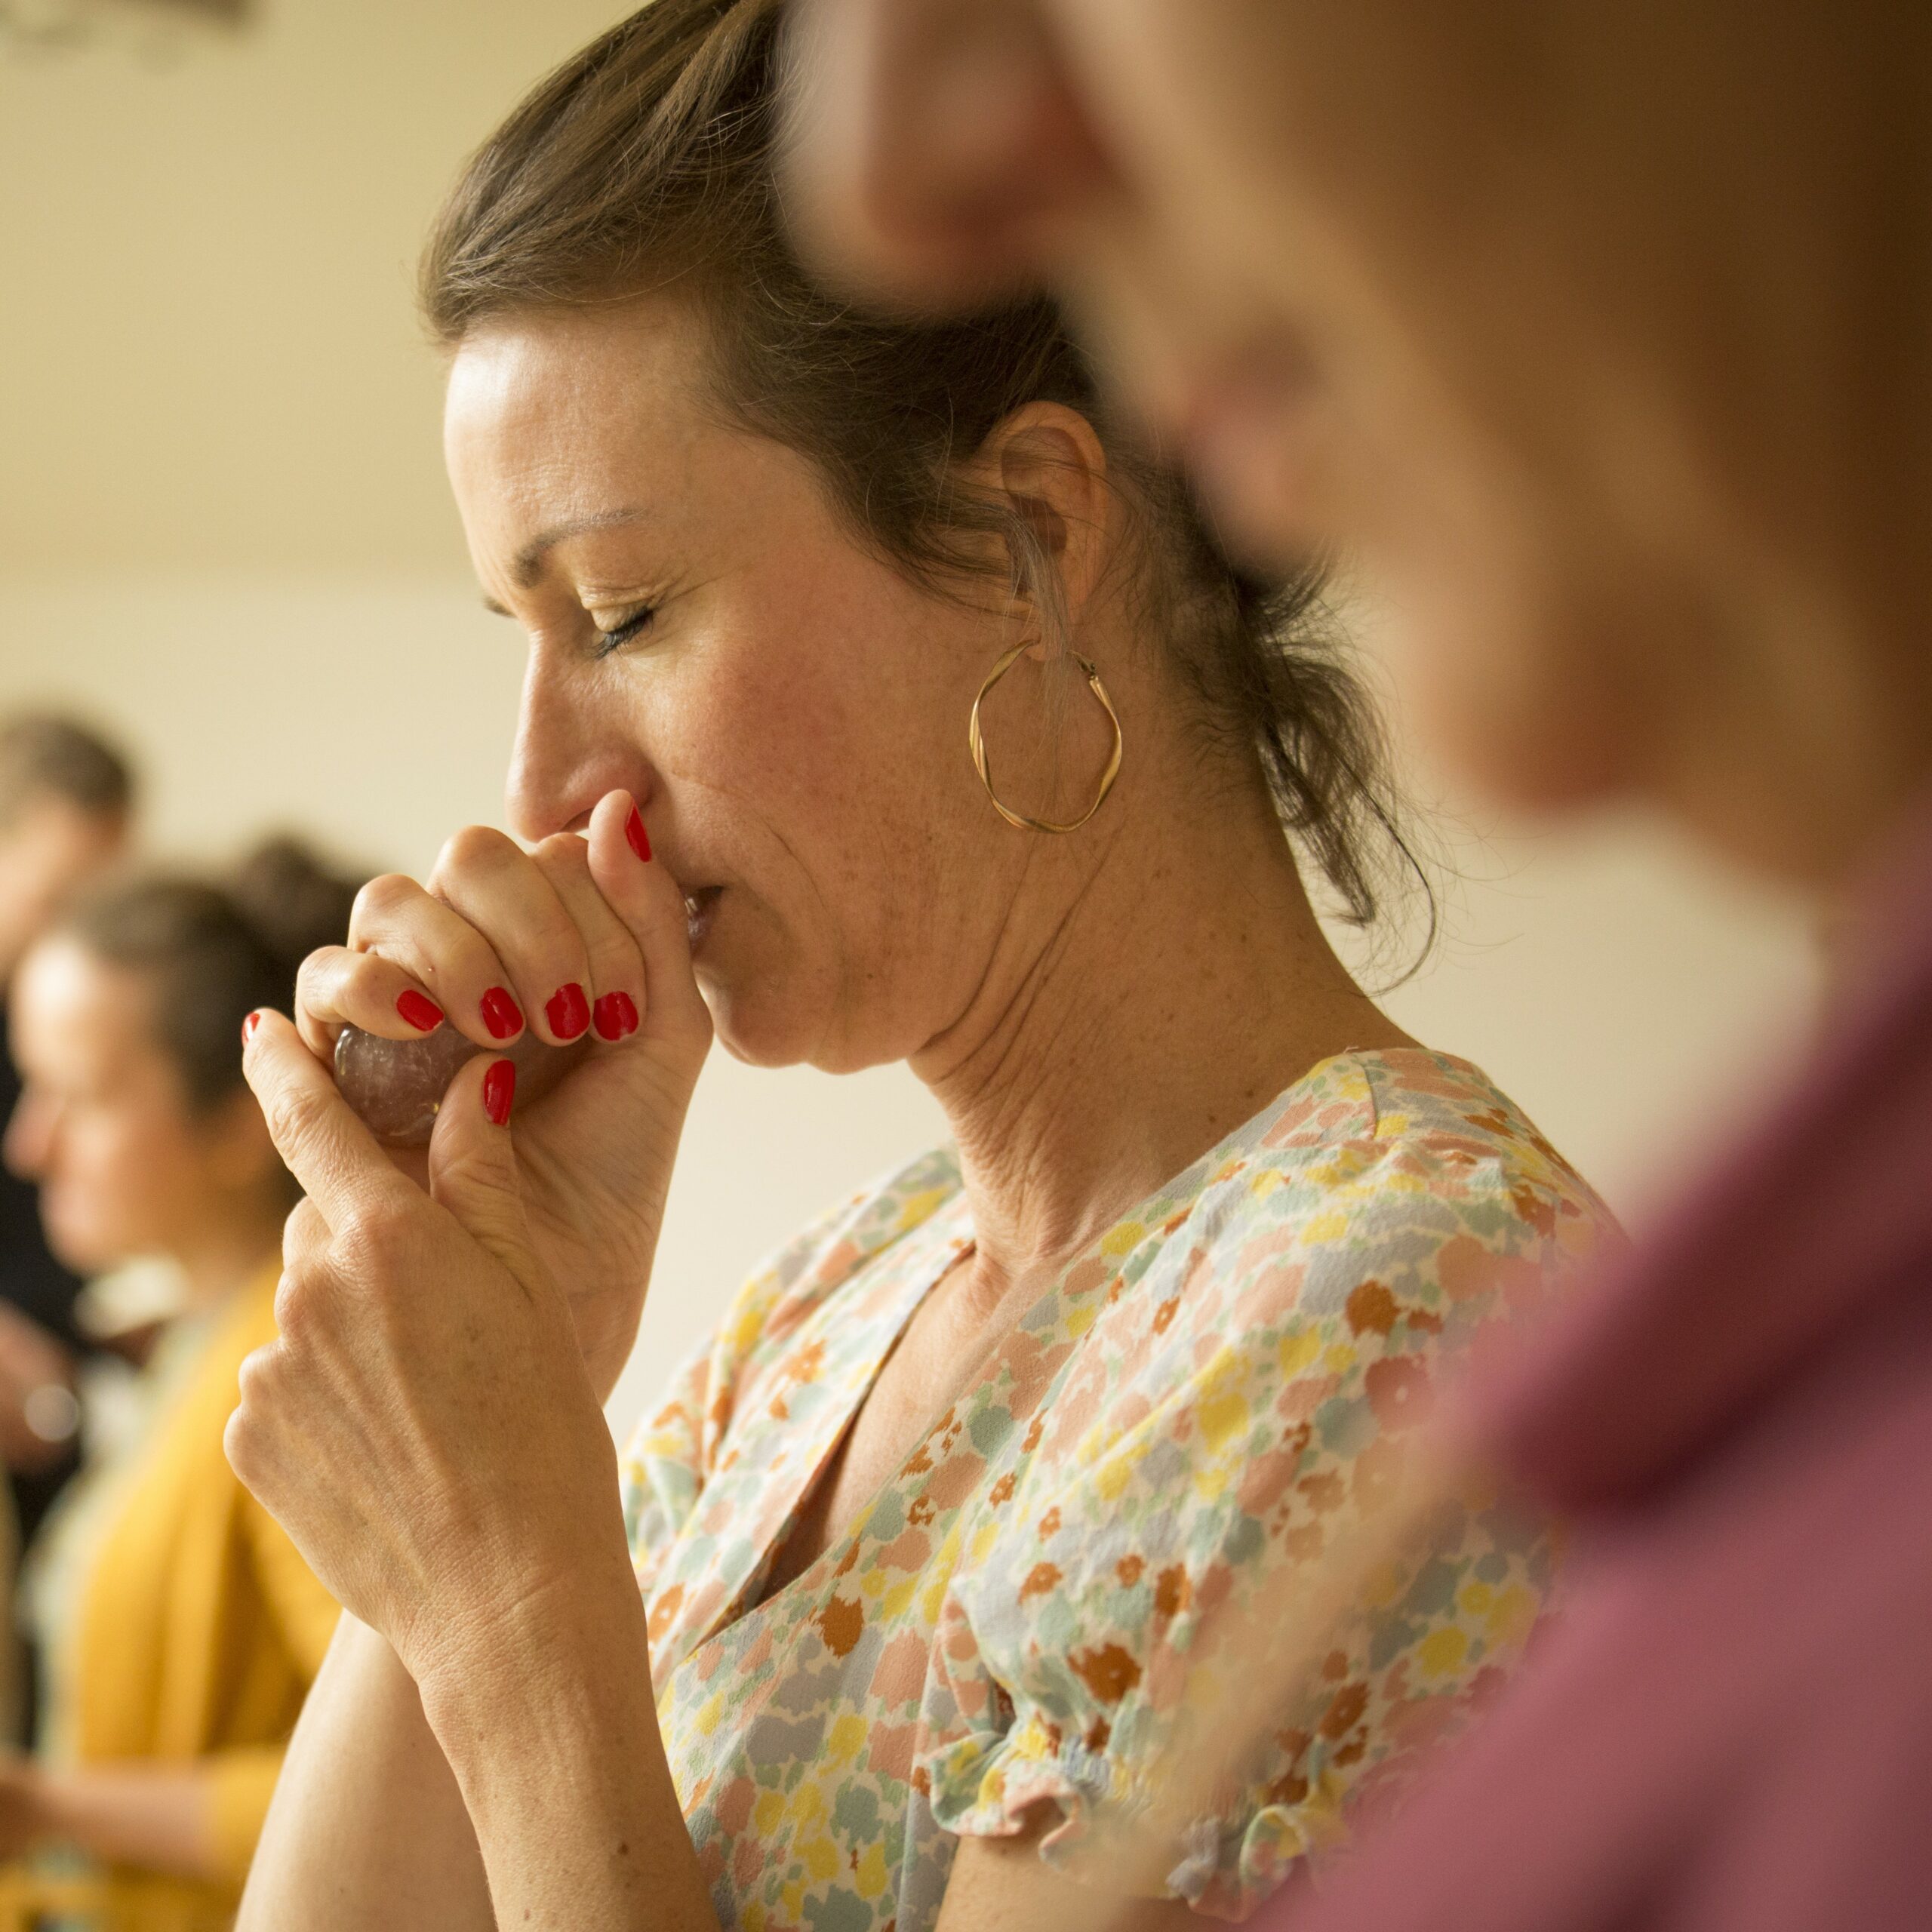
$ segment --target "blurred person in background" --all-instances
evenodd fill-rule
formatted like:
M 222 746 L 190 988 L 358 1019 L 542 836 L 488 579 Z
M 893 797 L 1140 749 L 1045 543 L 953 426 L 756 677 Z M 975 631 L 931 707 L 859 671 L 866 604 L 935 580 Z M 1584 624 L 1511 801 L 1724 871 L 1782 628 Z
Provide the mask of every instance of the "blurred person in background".
M 112 1924 L 137 1932 L 198 1932 L 231 1916 L 293 1723 L 335 1624 L 337 1608 L 274 1521 L 235 1480 L 221 1447 L 242 1358 L 272 1335 L 281 1226 L 297 1194 L 241 1074 L 242 1020 L 262 1004 L 289 1002 L 302 956 L 346 932 L 354 890 L 290 840 L 266 844 L 226 881 L 158 874 L 108 884 L 76 902 L 32 948 L 17 971 L 11 1026 L 25 1086 L 5 1137 L 8 1166 L 36 1184 L 50 1244 L 67 1266 L 90 1274 L 140 1256 L 163 1256 L 180 1270 L 185 1306 L 148 1364 L 142 1428 L 106 1466 L 89 1468 L 63 1497 L 33 1555 L 27 1589 L 43 1652 L 45 1687 L 38 1757 L 0 1761 L 0 1854 L 69 1847 L 106 1872 Z
M 1564 812 L 1633 798 L 1664 808 L 1717 853 L 1836 908 L 1848 960 L 1823 1048 L 1787 1102 L 1544 1343 L 1467 1395 L 1441 1438 L 1580 1523 L 1579 1591 L 1537 1661 L 1405 1814 L 1284 1925 L 1336 1930 L 1915 1932 L 1932 1921 L 1932 9 L 1892 0 L 1507 0 L 1478 9 L 1380 0 L 814 0 L 799 65 L 798 201 L 820 255 L 896 302 L 977 303 L 1054 278 L 1097 322 L 1151 411 L 1185 442 L 1223 520 L 1277 557 L 1337 539 L 1357 543 L 1402 618 L 1398 645 L 1442 743 L 1496 795 Z
M 1322 1683 L 1283 1706 L 1266 1761 L 1162 1836 L 1144 1814 L 1206 1607 L 1270 1606 L 1399 1482 L 1411 1421 L 1439 1369 L 1609 1233 L 1591 1192 L 1478 1069 L 1407 1040 L 1348 974 L 1315 916 L 1311 889 L 1367 919 L 1388 848 L 1376 735 L 1303 576 L 1278 595 L 1232 569 L 1168 472 L 1112 418 L 1051 304 L 939 329 L 874 323 L 815 291 L 783 239 L 771 174 L 781 10 L 763 0 L 658 0 L 580 52 L 521 106 L 466 171 L 426 254 L 426 306 L 451 355 L 449 467 L 486 595 L 531 641 L 510 792 L 519 844 L 481 828 L 452 838 L 426 885 L 385 878 L 359 902 L 350 942 L 306 968 L 294 1024 L 266 1014 L 248 1048 L 248 1075 L 308 1198 L 289 1226 L 281 1340 L 245 1364 L 229 1453 L 350 1612 L 303 1715 L 242 1912 L 262 1932 L 805 1925 L 918 1932 L 969 1921 L 989 1845 L 1021 1836 L 1038 1911 L 1152 1835 L 1171 1892 L 1150 1924 L 1247 1910 L 1510 1666 L 1537 1617 L 1552 1561 L 1542 1527 L 1479 1492 L 1438 1516 L 1425 1571 L 1359 1592 Z M 946 1108 L 956 1141 L 841 1204 L 749 1282 L 619 1466 L 601 1408 L 632 1346 L 685 1112 L 715 1019 L 740 1057 L 843 1071 L 905 1060 Z M 485 1051 L 454 1081 L 423 1167 L 379 1148 L 332 1084 L 328 1057 L 345 1023 L 399 1041 L 448 1026 Z M 586 1046 L 555 1089 L 518 1100 L 503 1046 L 525 1032 Z
M 0 1121 L 12 1115 L 20 1085 L 5 1036 L 8 986 L 24 952 L 76 891 L 120 856 L 127 844 L 133 789 L 128 764 L 116 750 L 86 726 L 58 715 L 26 714 L 0 722 Z M 82 1282 L 48 1249 L 30 1183 L 0 1171 L 0 1454 L 7 1465 L 20 1546 L 28 1544 L 78 1458 L 77 1358 L 89 1347 L 75 1319 Z M 16 1741 L 31 1734 L 32 1666 L 16 1698 Z

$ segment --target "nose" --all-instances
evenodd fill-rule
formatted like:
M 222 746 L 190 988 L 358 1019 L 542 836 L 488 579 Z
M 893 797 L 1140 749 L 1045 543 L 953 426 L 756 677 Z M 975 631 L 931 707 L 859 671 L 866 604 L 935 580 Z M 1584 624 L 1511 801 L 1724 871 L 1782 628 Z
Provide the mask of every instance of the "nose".
M 824 271 L 870 295 L 923 305 L 960 306 L 1015 293 L 1040 280 L 1066 235 L 1114 185 L 1115 174 L 1037 4 L 1015 5 L 1013 0 L 808 0 L 792 28 L 786 156 L 790 203 L 801 243 Z
M 598 801 L 611 789 L 623 787 L 647 807 L 657 781 L 645 750 L 628 730 L 624 711 L 586 678 L 540 646 L 532 650 L 525 678 L 506 791 L 506 809 L 511 829 L 532 843 L 558 832 L 583 829 Z

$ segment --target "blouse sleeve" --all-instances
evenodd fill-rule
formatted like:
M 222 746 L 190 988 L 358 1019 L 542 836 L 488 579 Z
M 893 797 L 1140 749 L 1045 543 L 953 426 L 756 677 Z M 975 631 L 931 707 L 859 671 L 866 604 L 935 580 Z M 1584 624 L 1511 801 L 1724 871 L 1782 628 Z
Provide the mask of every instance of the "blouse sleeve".
M 1117 1361 L 1100 1398 L 1068 1390 L 1033 1428 L 1026 1473 L 968 1550 L 941 1613 L 923 1769 L 937 1822 L 959 1835 L 1015 1835 L 1038 1805 L 1054 1810 L 1041 1855 L 1071 1877 L 1105 1866 L 1118 1881 L 1124 1847 L 1145 1858 L 1150 1830 L 1166 1832 L 1149 1885 L 1215 1918 L 1243 1918 L 1303 1860 L 1342 1841 L 1343 1804 L 1389 1791 L 1421 1750 L 1451 1732 L 1521 1648 L 1549 1588 L 1552 1551 L 1546 1529 L 1490 1497 L 1471 1496 L 1446 1509 L 1414 1566 L 1378 1577 L 1343 1626 L 1312 1688 L 1264 1720 L 1265 1742 L 1185 1817 L 1172 1817 L 1172 1767 L 1197 1743 L 1204 1686 L 1240 1708 L 1244 1641 L 1285 1617 L 1302 1576 L 1389 1496 L 1434 1379 L 1490 1319 L 1535 1296 L 1561 1257 L 1506 1207 L 1509 1177 L 1459 1173 L 1454 1201 L 1407 1186 L 1377 1200 L 1374 1173 L 1358 1166 L 1346 1232 L 1254 1260 L 1252 1241 L 1195 1252 L 1184 1265 L 1190 1282 L 1217 1273 L 1229 1287 L 1189 1332 L 1186 1300 L 1144 1278 L 1147 1361 L 1179 1340 L 1157 1375 Z

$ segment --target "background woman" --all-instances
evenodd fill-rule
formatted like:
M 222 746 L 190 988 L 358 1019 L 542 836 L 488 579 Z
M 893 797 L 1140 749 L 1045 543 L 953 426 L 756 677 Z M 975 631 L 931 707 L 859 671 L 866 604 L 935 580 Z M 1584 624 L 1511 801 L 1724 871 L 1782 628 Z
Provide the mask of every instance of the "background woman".
M 306 1713 L 242 1915 L 256 1928 L 951 1925 L 972 1921 L 988 1870 L 1014 1865 L 1039 1907 L 1151 1848 L 1150 1918 L 1240 1912 L 1341 1829 L 1344 1798 L 1389 1780 L 1518 1649 L 1548 1581 L 1542 1539 L 1490 1497 L 1445 1513 L 1426 1566 L 1367 1594 L 1321 1685 L 1213 1805 L 1150 1833 L 1146 1801 L 1186 1712 L 1189 1669 L 1395 1490 L 1435 1367 L 1602 1236 L 1598 1204 L 1480 1072 L 1407 1041 L 1347 977 L 1316 922 L 1288 835 L 1347 908 L 1369 914 L 1380 810 L 1358 697 L 1321 647 L 1307 590 L 1271 601 L 1232 571 L 1173 480 L 1112 423 L 1052 310 L 1037 305 L 955 329 L 881 328 L 816 294 L 781 238 L 770 170 L 777 7 L 659 0 L 540 87 L 471 164 L 428 252 L 426 306 L 452 355 L 446 447 L 480 577 L 533 645 L 511 789 L 518 831 L 459 834 L 426 885 L 381 880 L 359 902 L 350 943 L 310 962 L 294 1029 L 266 1015 L 249 1046 L 250 1077 L 310 1198 L 291 1223 L 281 1340 L 246 1364 L 230 1455 L 352 1611 Z M 827 1216 L 749 1284 L 626 1458 L 625 1507 L 599 1408 L 631 1344 L 682 1118 L 715 1022 L 736 1054 L 841 1070 L 905 1058 L 943 1102 L 956 1141 Z M 346 1112 L 326 1065 L 343 1022 L 400 1038 L 426 1021 L 489 1046 L 590 1036 L 583 1063 L 515 1115 L 507 1063 L 489 1055 L 460 1076 L 438 1120 L 424 1195 Z
M 1932 1900 L 1932 1651 L 1924 1635 L 1932 1540 L 1932 12 L 1887 0 L 1672 0 L 1608 8 L 1524 0 L 1475 10 L 1376 0 L 820 1 L 830 32 L 810 72 L 840 83 L 810 114 L 823 238 L 903 294 L 986 294 L 1050 268 L 1132 344 L 1144 400 L 1186 426 L 1203 476 L 1257 546 L 1355 540 L 1398 601 L 1408 666 L 1442 740 L 1493 792 L 1539 808 L 1637 798 L 1665 808 L 1715 851 L 1809 895 L 1832 920 L 1848 964 L 1824 1051 L 1788 1102 L 1583 1310 L 1461 1420 L 1467 1448 L 1579 1518 L 1591 1577 L 1531 1675 L 1390 1835 L 1297 1928 L 1867 1928 L 1916 1932 Z
M 113 884 L 81 903 L 28 954 L 15 982 L 12 1041 L 26 1083 L 5 1143 L 10 1166 L 38 1182 L 50 1242 L 69 1266 L 92 1273 L 138 1256 L 164 1256 L 179 1267 L 185 1303 L 147 1370 L 144 1424 L 109 1466 L 85 1473 L 46 1532 L 33 1603 L 47 1675 L 39 1757 L 0 1766 L 0 1834 L 11 1856 L 41 1846 L 73 1846 L 110 1871 L 114 1923 L 143 1932 L 188 1932 L 228 1922 L 256 1842 L 290 1730 L 337 1621 L 337 1608 L 278 1527 L 235 1480 L 221 1448 L 242 1359 L 272 1336 L 281 1227 L 297 1193 L 241 1075 L 241 1020 L 263 1002 L 288 1000 L 303 955 L 346 930 L 353 888 L 327 875 L 294 844 L 265 847 L 225 884 L 163 875 Z

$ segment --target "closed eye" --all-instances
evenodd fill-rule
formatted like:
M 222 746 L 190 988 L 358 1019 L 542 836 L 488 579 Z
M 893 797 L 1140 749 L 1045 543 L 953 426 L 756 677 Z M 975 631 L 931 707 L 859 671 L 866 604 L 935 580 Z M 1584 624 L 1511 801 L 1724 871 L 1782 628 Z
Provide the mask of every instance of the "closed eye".
M 598 626 L 595 656 L 600 659 L 622 648 L 642 632 L 653 620 L 656 614 L 654 607 L 643 607 L 616 625 L 608 629 Z

